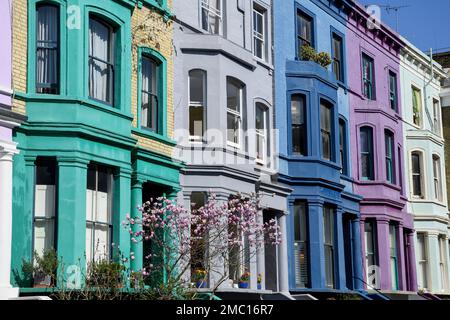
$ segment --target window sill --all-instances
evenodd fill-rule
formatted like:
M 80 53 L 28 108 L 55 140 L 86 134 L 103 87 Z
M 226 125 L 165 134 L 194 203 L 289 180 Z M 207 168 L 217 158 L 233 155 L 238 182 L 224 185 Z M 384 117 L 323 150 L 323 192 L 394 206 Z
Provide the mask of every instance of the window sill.
M 117 108 L 89 98 L 83 98 L 72 96 L 59 95 L 43 94 L 31 93 L 33 94 L 16 93 L 17 97 L 28 102 L 47 102 L 51 103 L 72 104 L 79 104 L 97 109 L 103 111 L 114 114 L 121 117 L 126 119 L 132 121 L 134 117 L 131 113 L 124 112 Z
M 155 133 L 151 131 L 140 128 L 132 128 L 132 133 L 142 137 L 151 139 L 162 143 L 171 146 L 176 146 L 177 144 L 175 141 L 163 135 Z

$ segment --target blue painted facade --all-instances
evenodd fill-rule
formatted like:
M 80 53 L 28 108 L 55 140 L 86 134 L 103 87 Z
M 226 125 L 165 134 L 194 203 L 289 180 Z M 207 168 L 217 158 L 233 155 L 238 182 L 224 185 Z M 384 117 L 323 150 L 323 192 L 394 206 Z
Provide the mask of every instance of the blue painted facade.
M 302 12 L 312 19 L 313 31 L 312 44 L 318 52 L 327 52 L 332 54 L 332 33 L 338 35 L 342 40 L 344 53 L 346 29 L 345 21 L 338 9 L 325 5 L 319 0 L 298 1 L 290 0 L 274 6 L 275 83 L 276 126 L 279 130 L 280 175 L 279 180 L 294 190 L 289 198 L 290 218 L 288 232 L 289 281 L 291 291 L 358 290 L 362 288 L 362 266 L 359 203 L 361 198 L 354 194 L 352 179 L 347 174 L 352 173 L 349 152 L 349 103 L 346 80 L 345 54 L 344 54 L 343 77 L 342 81 L 337 81 L 331 67 L 327 69 L 313 62 L 298 59 L 297 34 L 297 13 Z M 306 255 L 308 281 L 299 287 L 296 280 L 296 260 L 300 258 L 295 252 L 295 235 L 297 231 L 294 216 L 295 205 L 300 202 L 306 205 L 307 227 Z M 300 94 L 305 99 L 306 121 L 306 155 L 298 155 L 293 152 L 292 140 L 291 97 Z M 327 283 L 324 240 L 324 207 L 333 208 L 333 284 Z M 325 160 L 322 151 L 320 104 L 321 100 L 331 108 L 331 160 Z M 345 123 L 344 138 L 344 165 L 341 166 L 339 130 L 339 121 Z

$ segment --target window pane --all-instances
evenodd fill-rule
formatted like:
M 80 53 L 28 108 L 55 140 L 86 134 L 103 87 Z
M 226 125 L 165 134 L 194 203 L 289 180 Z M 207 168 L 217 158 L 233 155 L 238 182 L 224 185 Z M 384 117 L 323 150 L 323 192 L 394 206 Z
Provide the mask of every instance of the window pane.
M 361 153 L 360 157 L 361 165 L 361 173 L 362 179 L 370 180 L 374 180 L 373 156 L 373 139 L 372 128 L 368 127 L 362 127 L 360 130 L 360 143 Z
M 227 84 L 227 108 L 234 111 L 239 112 L 240 112 L 241 94 L 241 90 L 239 86 L 232 81 L 228 81 Z
M 51 5 L 42 5 L 37 8 L 36 24 L 36 62 L 37 66 L 36 71 L 36 84 L 38 93 L 56 94 L 58 93 L 59 79 L 58 75 L 59 69 L 59 8 Z
M 113 78 L 113 53 L 111 44 L 112 40 L 112 32 L 110 27 L 96 20 L 91 18 L 89 22 L 90 33 L 89 46 L 89 62 L 90 68 L 89 75 L 90 97 L 99 100 L 112 104 Z
M 202 28 L 207 31 L 213 34 L 219 34 L 221 26 L 221 0 L 202 0 Z
M 323 103 L 322 102 L 320 106 L 321 118 L 321 124 L 322 146 L 322 157 L 327 160 L 331 160 L 332 152 L 332 137 L 331 124 L 332 112 L 331 108 Z
M 305 102 L 304 97 L 300 95 L 292 96 L 291 103 L 291 111 L 292 133 L 292 141 L 293 153 L 301 155 L 306 156 L 307 145 L 306 128 Z
M 308 252 L 307 248 L 308 244 L 307 233 L 307 214 L 306 203 L 297 203 L 294 207 L 294 230 L 295 236 L 294 248 L 295 270 L 296 287 L 300 288 L 304 288 L 308 286 L 309 282 L 308 259 Z
M 198 70 L 194 70 L 189 73 L 190 83 L 190 100 L 191 104 L 195 104 L 204 105 L 204 96 L 205 91 L 204 90 L 204 71 Z
M 144 56 L 142 58 L 142 71 L 141 69 L 142 77 L 141 75 L 142 81 L 141 87 L 142 92 L 141 121 L 141 126 L 156 132 L 158 131 L 158 106 L 159 108 L 158 99 L 158 67 L 154 60 Z

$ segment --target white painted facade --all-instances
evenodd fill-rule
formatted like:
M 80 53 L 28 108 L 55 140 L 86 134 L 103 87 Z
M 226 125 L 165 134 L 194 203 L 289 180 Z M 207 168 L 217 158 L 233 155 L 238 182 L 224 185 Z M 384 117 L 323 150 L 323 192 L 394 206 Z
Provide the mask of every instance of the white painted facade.
M 402 113 L 404 121 L 404 150 L 403 159 L 405 166 L 406 184 L 403 188 L 408 201 L 408 211 L 413 213 L 416 233 L 415 240 L 418 288 L 422 290 L 436 294 L 450 294 L 450 265 L 448 227 L 449 221 L 449 213 L 447 203 L 447 194 L 443 130 L 441 113 L 440 82 L 444 78 L 444 73 L 440 65 L 434 62 L 432 66 L 429 58 L 406 40 L 407 46 L 403 50 L 401 58 L 401 89 L 400 98 L 402 102 Z

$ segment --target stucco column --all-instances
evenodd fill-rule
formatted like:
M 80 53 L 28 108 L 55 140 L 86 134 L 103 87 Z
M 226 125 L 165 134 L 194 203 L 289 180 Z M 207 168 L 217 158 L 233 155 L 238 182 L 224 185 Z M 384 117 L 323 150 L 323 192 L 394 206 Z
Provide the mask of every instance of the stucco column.
M 408 291 L 408 286 L 406 280 L 406 269 L 407 267 L 405 261 L 406 255 L 404 243 L 404 232 L 403 225 L 399 224 L 397 231 L 397 240 L 398 262 L 398 274 L 399 290 Z
M 389 221 L 385 220 L 377 220 L 377 229 L 378 251 L 380 279 L 380 289 L 385 290 L 391 291 L 390 261 L 390 254 L 389 231 Z
M 12 175 L 13 157 L 17 152 L 14 144 L 9 145 L 8 143 L 8 148 L 0 147 L 0 300 L 7 299 L 18 295 L 18 289 L 12 287 L 10 282 L 11 266 L 12 229 Z
M 343 228 L 343 214 L 342 209 L 338 208 L 336 211 L 335 220 L 335 239 L 336 247 L 335 254 L 336 266 L 335 270 L 336 278 L 335 285 L 337 290 L 343 290 L 347 289 L 346 284 L 346 273 L 345 258 L 345 254 Z
M 258 242 L 262 244 L 258 247 L 256 255 L 257 273 L 262 275 L 261 288 L 263 290 L 265 290 L 266 277 L 265 272 L 265 253 L 264 240 L 264 236 L 260 235 L 258 239 Z M 259 224 L 263 224 L 264 220 L 263 213 L 261 209 L 258 213 L 257 220 Z
M 310 271 L 311 270 L 310 278 L 311 288 L 314 289 L 323 289 L 325 286 L 325 266 L 323 230 L 323 203 L 319 202 L 308 202 L 308 219 L 309 241 Z
M 431 283 L 429 284 L 429 288 L 431 292 L 440 292 L 440 278 L 439 255 L 440 255 L 439 248 L 439 242 L 438 236 L 440 235 L 436 232 L 429 232 L 427 238 L 427 242 L 429 257 L 429 266 L 430 270 L 429 271 L 430 279 Z
M 230 288 L 229 273 L 228 256 L 226 257 L 221 256 L 214 252 L 214 246 L 217 245 L 219 247 L 223 246 L 223 241 L 227 242 L 226 235 L 222 235 L 225 237 L 223 239 L 219 239 L 219 237 L 214 240 L 217 243 L 210 243 L 213 247 L 207 248 L 207 255 L 209 256 L 213 255 L 212 258 L 208 258 L 208 262 L 210 263 L 208 276 L 209 278 L 209 284 L 210 288 Z M 216 206 L 220 207 L 221 206 L 228 202 L 228 194 L 216 194 Z M 226 224 L 227 226 L 228 222 L 226 215 L 224 216 L 222 228 Z
M 407 235 L 407 243 L 406 245 L 408 254 L 408 258 L 407 260 L 408 264 L 407 266 L 409 269 L 408 276 L 409 274 L 409 290 L 415 292 L 417 291 L 417 282 L 416 263 L 414 239 L 415 238 L 414 233 L 415 232 L 409 232 Z
M 450 259 L 449 238 L 447 235 L 445 242 L 444 248 L 445 252 L 446 263 L 447 271 L 446 269 L 447 275 L 447 279 L 445 290 L 446 293 L 450 292 Z
M 279 247 L 278 263 L 279 269 L 279 291 L 285 293 L 289 294 L 289 288 L 288 267 L 288 263 L 287 240 L 287 214 L 283 214 L 279 217 L 278 221 L 282 238 Z
M 112 219 L 113 227 L 113 241 L 114 245 L 112 257 L 116 260 L 119 258 L 118 253 L 122 253 L 125 257 L 129 257 L 130 247 L 130 235 L 127 229 L 122 224 L 126 219 L 126 215 L 130 213 L 131 183 L 131 169 L 122 167 L 117 169 L 114 175 L 113 202 L 112 214 L 113 220 Z M 130 267 L 130 261 L 124 263 L 125 267 Z M 118 246 L 121 250 L 116 250 Z
M 353 251 L 352 249 L 353 259 L 353 274 L 354 278 L 353 281 L 355 290 L 364 290 L 364 284 L 362 280 L 364 279 L 363 270 L 363 266 L 364 262 L 362 256 L 363 253 L 361 245 L 361 228 L 360 226 L 361 222 L 358 218 L 351 221 L 352 227 L 352 243 Z
M 86 201 L 87 179 L 87 168 L 88 162 L 80 159 L 66 158 L 58 158 L 58 204 L 57 245 L 58 255 L 62 258 L 62 262 L 64 266 L 64 278 L 67 284 L 72 284 L 76 277 L 77 272 L 85 273 L 83 271 L 86 267 L 85 255 L 86 251 Z
M 141 220 L 142 218 L 142 211 L 138 210 L 138 206 L 142 206 L 143 202 L 142 196 L 143 186 L 143 181 L 136 179 L 132 181 L 131 188 L 131 203 L 130 214 L 131 218 Z M 134 260 L 131 260 L 131 269 L 134 271 L 138 271 L 142 270 L 144 264 L 143 249 L 143 245 L 142 241 L 134 242 L 130 240 L 131 250 L 134 254 Z M 132 227 L 132 231 L 135 232 L 139 231 L 141 229 L 141 225 L 135 223 Z

